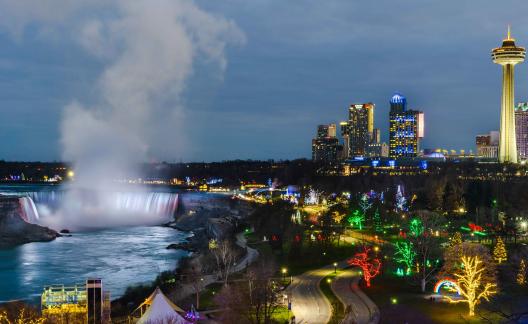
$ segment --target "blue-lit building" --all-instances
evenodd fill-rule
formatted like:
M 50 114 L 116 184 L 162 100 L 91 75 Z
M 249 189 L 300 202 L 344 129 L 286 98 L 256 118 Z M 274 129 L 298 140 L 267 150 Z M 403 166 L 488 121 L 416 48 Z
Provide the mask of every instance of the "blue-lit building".
M 424 135 L 424 115 L 422 111 L 411 110 L 407 109 L 407 99 L 400 93 L 395 93 L 390 100 L 390 104 L 389 147 L 389 157 L 395 159 L 405 157 L 417 157 L 420 150 L 420 141 Z

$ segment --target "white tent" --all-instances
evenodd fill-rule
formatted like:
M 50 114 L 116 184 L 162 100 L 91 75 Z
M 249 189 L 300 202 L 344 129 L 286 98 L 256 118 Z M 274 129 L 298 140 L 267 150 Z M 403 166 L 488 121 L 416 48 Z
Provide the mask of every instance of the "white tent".
M 176 311 L 183 311 L 171 302 L 162 292 L 159 288 L 155 288 L 157 289 L 147 299 L 146 303 L 150 304 L 150 306 L 137 322 L 137 324 L 188 324 L 191 323 L 187 321 Z

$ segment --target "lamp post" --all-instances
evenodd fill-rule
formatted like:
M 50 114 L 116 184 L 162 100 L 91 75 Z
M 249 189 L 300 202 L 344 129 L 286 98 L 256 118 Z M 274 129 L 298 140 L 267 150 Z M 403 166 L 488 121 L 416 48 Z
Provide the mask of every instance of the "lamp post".
M 337 262 L 335 262 L 333 263 L 334 267 L 334 272 L 336 275 L 337 269 Z
M 283 267 L 281 270 L 282 276 L 282 280 L 284 284 L 286 273 L 287 275 L 287 268 Z

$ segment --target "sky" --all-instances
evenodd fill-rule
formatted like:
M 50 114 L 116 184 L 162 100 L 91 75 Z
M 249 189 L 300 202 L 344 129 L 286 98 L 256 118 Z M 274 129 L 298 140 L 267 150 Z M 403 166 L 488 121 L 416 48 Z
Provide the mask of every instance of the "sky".
M 149 110 L 161 124 L 144 123 L 148 131 L 164 130 L 147 142 L 153 149 L 146 154 L 148 161 L 217 161 L 231 159 L 288 159 L 311 156 L 311 140 L 318 124 L 338 122 L 347 118 L 347 107 L 353 103 L 372 102 L 376 104 L 375 125 L 382 130 L 382 140 L 387 141 L 389 99 L 396 90 L 406 95 L 410 108 L 424 111 L 426 122 L 423 148 L 474 149 L 475 135 L 498 129 L 500 112 L 501 68 L 491 62 L 490 50 L 500 45 L 509 23 L 518 45 L 528 46 L 528 27 L 525 16 L 528 4 L 525 0 L 481 1 L 386 0 L 356 1 L 197 0 L 185 1 L 218 20 L 213 24 L 204 24 L 201 36 L 193 40 L 206 55 L 196 54 L 184 76 L 178 80 L 176 95 L 164 87 L 157 105 L 163 109 Z M 127 51 L 111 28 L 102 29 L 106 42 L 96 42 L 98 22 L 109 24 L 126 13 L 121 6 L 108 5 L 109 1 L 23 0 L 0 0 L 0 160 L 52 161 L 64 159 L 64 136 L 71 136 L 60 131 L 72 103 L 79 102 L 85 107 L 101 102 L 101 79 L 116 63 L 119 52 Z M 516 101 L 528 101 L 528 62 L 516 67 Z M 212 26 L 220 25 L 230 28 L 226 41 L 201 44 Z M 203 23 L 186 8 L 182 13 L 187 25 Z M 174 117 L 175 110 L 178 120 L 171 124 L 160 121 L 165 115 Z M 159 26 L 152 16 L 140 27 Z M 148 5 L 157 6 L 158 0 L 152 0 Z M 193 28 L 188 28 L 187 34 L 194 35 Z

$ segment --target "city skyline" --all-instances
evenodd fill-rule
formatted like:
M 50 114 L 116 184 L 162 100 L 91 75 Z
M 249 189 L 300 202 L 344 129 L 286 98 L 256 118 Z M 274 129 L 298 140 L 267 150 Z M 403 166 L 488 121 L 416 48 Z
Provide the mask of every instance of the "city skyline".
M 469 2 L 439 6 L 421 6 L 415 1 L 398 8 L 392 5 L 344 4 L 296 6 L 292 4 L 256 4 L 239 7 L 236 3 L 211 3 L 196 1 L 199 6 L 225 18 L 239 28 L 245 39 L 227 50 L 225 72 L 218 72 L 206 62 L 198 63 L 181 99 L 185 103 L 184 123 L 167 134 L 184 142 L 179 148 L 158 150 L 150 157 L 154 160 L 183 161 L 207 161 L 242 158 L 260 159 L 310 157 L 310 147 L 305 139 L 313 137 L 313 129 L 317 124 L 336 123 L 345 118 L 343 111 L 353 102 L 373 102 L 376 106 L 375 118 L 384 143 L 388 141 L 388 100 L 395 91 L 404 92 L 412 108 L 426 113 L 426 136 L 421 147 L 475 150 L 474 137 L 499 128 L 500 98 L 500 80 L 496 67 L 489 61 L 489 49 L 499 46 L 509 22 L 520 45 L 528 43 L 528 28 L 522 24 L 521 10 L 511 13 L 505 6 L 491 3 L 475 9 Z M 87 55 L 76 38 L 79 27 L 75 20 L 84 22 L 101 18 L 100 7 L 84 4 L 78 8 L 63 8 L 56 13 L 22 14 L 18 7 L 6 4 L 2 21 L 0 39 L 6 48 L 1 58 L 2 84 L 0 88 L 1 110 L 4 117 L 0 129 L 0 137 L 16 139 L 0 146 L 0 160 L 62 160 L 59 138 L 60 119 L 65 106 L 75 99 L 91 103 L 96 101 L 93 82 L 107 63 L 104 58 Z M 528 101 L 528 67 L 519 65 L 516 76 L 516 102 Z M 302 11 L 307 15 L 276 14 L 273 22 L 258 20 L 259 16 L 279 10 L 291 13 Z M 522 9 L 528 4 L 510 0 L 509 5 Z M 450 12 L 450 23 L 443 23 L 442 13 Z M 450 131 L 445 133 L 444 126 L 450 125 Z M 365 13 L 365 17 L 358 17 L 358 11 Z

